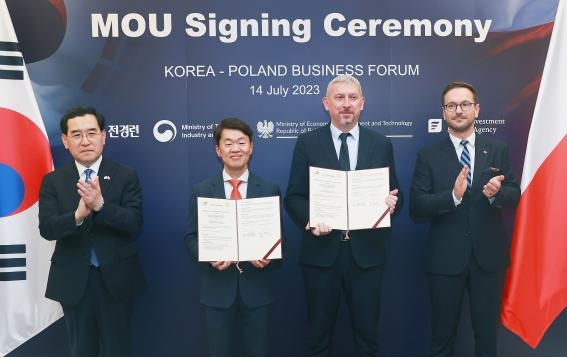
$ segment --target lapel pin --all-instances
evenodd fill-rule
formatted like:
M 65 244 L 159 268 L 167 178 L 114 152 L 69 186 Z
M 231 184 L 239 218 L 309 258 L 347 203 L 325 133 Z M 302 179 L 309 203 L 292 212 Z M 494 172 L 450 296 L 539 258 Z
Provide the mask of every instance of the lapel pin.
M 483 150 L 483 153 L 486 154 L 488 153 L 487 150 Z
M 110 180 L 110 176 L 104 176 L 103 179 L 106 180 Z

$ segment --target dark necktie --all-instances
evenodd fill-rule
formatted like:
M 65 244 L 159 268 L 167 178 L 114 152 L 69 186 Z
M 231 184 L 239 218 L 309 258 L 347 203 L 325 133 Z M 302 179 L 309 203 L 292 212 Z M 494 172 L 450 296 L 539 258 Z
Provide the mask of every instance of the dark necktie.
M 95 172 L 92 169 L 88 168 L 84 171 L 85 176 L 85 180 L 88 184 L 92 179 L 92 174 Z
M 235 179 L 231 179 L 228 181 L 232 186 L 233 188 L 231 192 L 230 199 L 234 199 L 239 200 L 237 199 L 242 199 L 242 197 L 238 189 L 239 186 L 242 181 L 242 180 Z
M 350 169 L 350 163 L 348 147 L 347 142 L 347 138 L 352 135 L 349 133 L 340 133 L 339 137 L 341 141 L 341 145 L 339 155 L 339 166 L 341 170 L 349 171 Z
M 99 267 L 100 264 L 94 248 L 95 247 L 91 247 L 90 259 L 90 263 L 92 266 Z M 85 182 L 90 183 L 92 180 L 92 175 L 94 172 L 92 169 L 88 168 L 84 171 L 85 177 Z
M 470 142 L 467 140 L 463 140 L 459 143 L 463 146 L 463 150 L 460 158 L 460 162 L 463 166 L 467 166 L 469 170 L 469 172 L 467 176 L 467 189 L 470 189 L 472 185 L 472 175 L 471 162 L 469 150 L 468 151 L 467 145 Z

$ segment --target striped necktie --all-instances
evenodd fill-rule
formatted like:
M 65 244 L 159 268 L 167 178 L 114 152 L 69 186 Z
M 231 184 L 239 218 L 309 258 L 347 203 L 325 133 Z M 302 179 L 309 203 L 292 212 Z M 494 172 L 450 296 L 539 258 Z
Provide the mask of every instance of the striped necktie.
M 100 263 L 96 254 L 94 246 L 92 248 L 91 246 L 90 259 L 90 264 L 95 267 L 99 267 Z M 84 171 L 85 177 L 85 182 L 89 183 L 90 182 L 92 181 L 92 175 L 94 172 L 92 169 L 88 168 Z
M 469 150 L 468 151 L 467 145 L 470 142 L 467 140 L 461 140 L 460 144 L 463 146 L 463 150 L 461 154 L 460 161 L 461 165 L 466 166 L 468 167 L 469 171 L 468 175 L 467 176 L 467 188 L 469 191 L 472 185 L 472 175 L 471 162 Z

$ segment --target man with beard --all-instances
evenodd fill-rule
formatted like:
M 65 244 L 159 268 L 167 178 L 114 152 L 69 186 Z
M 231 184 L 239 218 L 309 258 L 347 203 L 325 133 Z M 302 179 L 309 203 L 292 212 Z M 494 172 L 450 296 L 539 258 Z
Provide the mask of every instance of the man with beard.
M 294 222 L 302 231 L 300 258 L 307 296 L 308 314 L 307 344 L 311 355 L 320 356 L 330 355 L 333 332 L 342 291 L 344 292 L 352 322 L 352 326 L 357 354 L 365 356 L 376 356 L 379 351 L 378 322 L 380 311 L 380 298 L 385 258 L 384 242 L 391 236 L 388 228 L 343 231 L 331 229 L 328 224 L 309 224 L 309 166 L 340 170 L 355 170 L 389 167 L 389 177 L 390 191 L 385 201 L 391 213 L 398 213 L 402 202 L 394 162 L 393 148 L 389 138 L 359 125 L 359 118 L 365 102 L 360 84 L 357 79 L 349 75 L 340 75 L 329 83 L 323 104 L 330 117 L 330 123 L 299 136 L 294 151 L 285 202 L 285 207 Z
M 456 336 L 465 288 L 468 292 L 471 310 L 471 318 L 476 340 L 475 355 L 480 356 L 496 356 L 496 344 L 501 296 L 505 271 L 509 262 L 506 244 L 506 234 L 501 209 L 514 209 L 519 200 L 520 190 L 513 173 L 506 143 L 475 133 L 475 122 L 480 110 L 477 93 L 473 86 L 464 82 L 452 82 L 447 85 L 442 94 L 443 116 L 448 127 L 448 136 L 436 143 L 425 148 L 418 153 L 411 187 L 410 200 L 411 214 L 416 217 L 427 217 L 431 222 L 426 250 L 426 269 L 432 309 L 432 351 L 435 356 L 453 356 Z

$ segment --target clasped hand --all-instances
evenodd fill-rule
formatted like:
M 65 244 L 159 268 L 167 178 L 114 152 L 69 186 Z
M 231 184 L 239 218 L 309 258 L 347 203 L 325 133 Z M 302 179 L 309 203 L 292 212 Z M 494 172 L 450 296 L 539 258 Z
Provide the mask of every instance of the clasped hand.
M 227 269 L 235 262 L 229 261 L 214 261 L 210 262 L 211 266 L 220 271 L 222 271 Z M 262 259 L 260 260 L 256 260 L 248 261 L 255 267 L 260 269 L 264 268 L 272 261 L 268 260 Z
M 81 179 L 77 183 L 77 191 L 81 198 L 80 199 L 79 204 L 75 212 L 75 216 L 76 220 L 83 220 L 87 217 L 94 211 L 98 210 L 98 208 L 103 202 L 103 198 L 102 193 L 100 187 L 99 180 L 98 176 L 95 176 L 94 179 L 89 182 L 88 183 Z
M 497 175 L 490 179 L 483 187 L 482 194 L 489 199 L 495 197 L 500 190 L 501 189 L 501 185 L 505 178 L 505 175 Z M 453 192 L 456 198 L 460 200 L 463 196 L 467 188 L 467 177 L 470 171 L 470 169 L 466 166 L 464 166 L 458 175 L 455 181 Z

